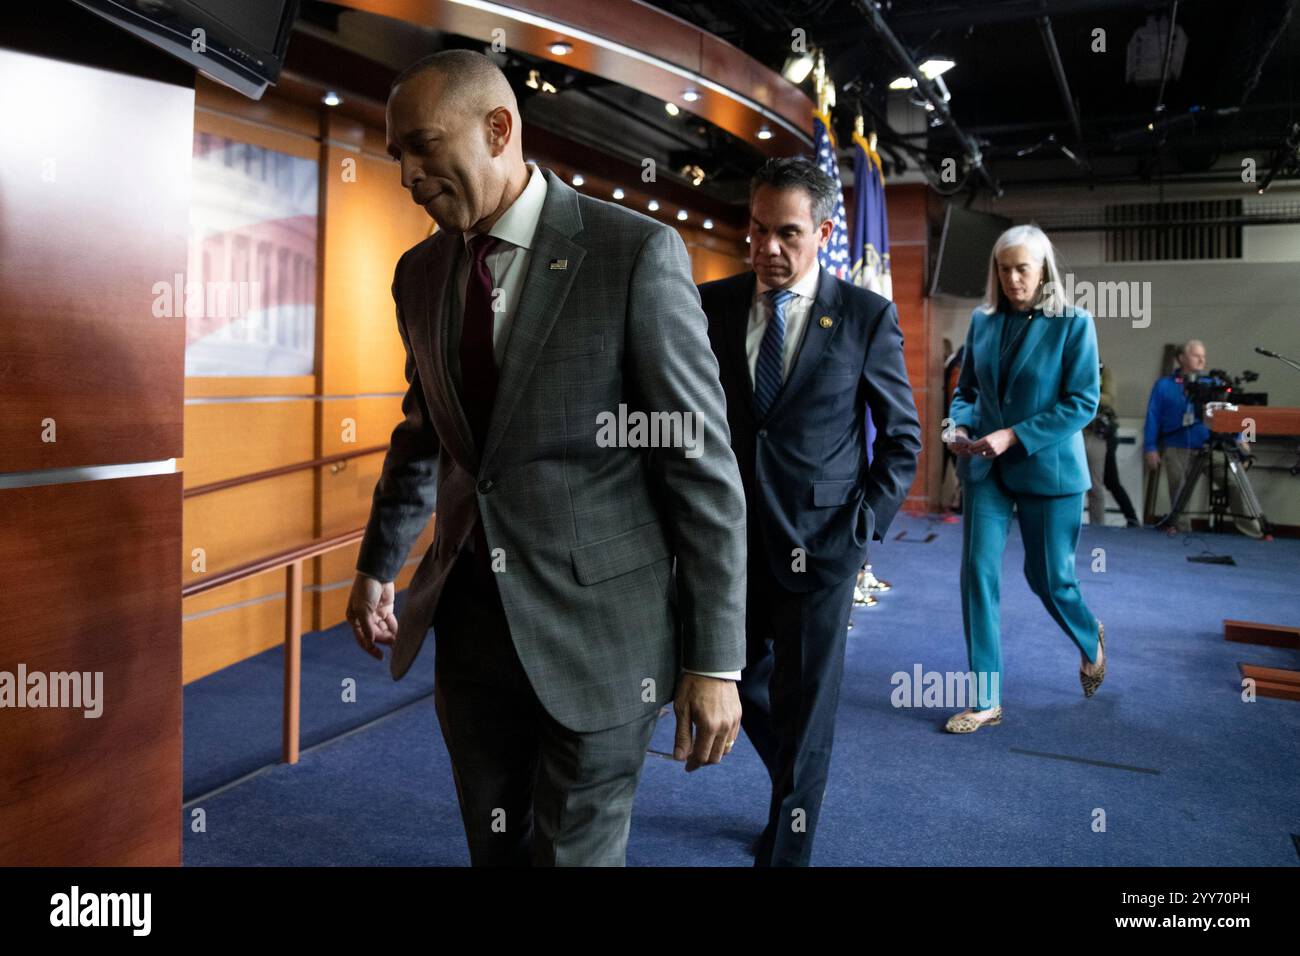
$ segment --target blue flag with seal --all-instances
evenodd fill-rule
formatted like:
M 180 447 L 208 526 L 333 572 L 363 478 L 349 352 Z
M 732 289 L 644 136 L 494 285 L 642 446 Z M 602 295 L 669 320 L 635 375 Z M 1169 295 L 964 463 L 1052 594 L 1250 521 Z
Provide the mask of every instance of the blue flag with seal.
M 853 137 L 854 152 L 855 214 L 850 246 L 852 262 L 851 281 L 856 285 L 870 290 L 892 300 L 892 281 L 888 233 L 888 220 L 885 200 L 883 168 L 880 158 L 870 141 L 856 130 Z

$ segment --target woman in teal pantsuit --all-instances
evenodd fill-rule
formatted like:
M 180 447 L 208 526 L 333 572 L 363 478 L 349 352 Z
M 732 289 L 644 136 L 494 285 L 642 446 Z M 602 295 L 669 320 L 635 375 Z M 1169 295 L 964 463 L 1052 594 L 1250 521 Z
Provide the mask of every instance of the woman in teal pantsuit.
M 963 548 L 961 585 L 964 627 L 971 670 L 989 691 L 971 708 L 946 722 L 949 732 L 967 732 L 1002 721 L 999 598 L 1001 560 L 1014 509 L 1024 543 L 1026 581 L 1081 653 L 1080 678 L 1086 696 L 1091 696 L 1105 674 L 1104 630 L 1083 601 L 1074 567 L 1085 493 L 1091 485 L 1082 432 L 1095 415 L 1100 395 L 1098 351 L 1093 317 L 1065 302 L 1054 250 L 1047 236 L 1034 225 L 1021 225 L 1002 233 L 991 252 L 986 302 L 972 314 L 963 363 L 944 437 L 958 457 L 958 474 L 963 484 Z

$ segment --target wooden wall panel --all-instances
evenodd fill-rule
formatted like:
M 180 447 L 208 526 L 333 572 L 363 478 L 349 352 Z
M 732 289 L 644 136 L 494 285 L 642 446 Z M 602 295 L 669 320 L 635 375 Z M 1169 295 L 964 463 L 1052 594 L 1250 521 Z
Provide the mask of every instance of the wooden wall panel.
M 183 623 L 183 681 L 188 683 L 283 643 L 285 574 L 282 570 L 261 575 L 254 579 L 272 595 L 269 599 L 243 604 L 234 604 L 209 614 L 191 617 Z
M 308 461 L 315 457 L 312 433 L 316 402 L 308 398 L 293 401 L 217 402 L 186 405 L 184 416 L 187 454 L 177 465 L 184 468 L 187 488 L 287 465 Z M 196 500 L 187 498 L 187 507 Z
M 183 551 L 185 563 L 184 580 L 188 583 L 201 577 L 190 569 L 193 549 L 204 548 L 208 571 L 219 571 L 313 540 L 315 507 L 312 472 L 300 471 L 203 495 L 186 501 Z
M 181 378 L 169 373 L 183 361 L 184 317 L 154 316 L 157 282 L 170 286 L 186 268 L 193 90 L 0 48 L 0 113 L 7 129 L 0 151 L 0 404 L 0 471 L 164 460 L 182 454 Z M 56 441 L 41 440 L 45 419 L 54 420 Z
M 0 710 L 0 865 L 179 865 L 181 837 L 181 668 L 178 626 L 180 611 L 181 476 L 173 474 L 0 490 L 0 567 L 6 602 L 21 618 L 0 629 L 0 670 L 15 674 L 20 663 L 30 672 L 102 672 L 102 715 L 89 719 L 81 709 L 29 708 Z
M 404 350 L 397 328 L 391 288 L 396 264 L 402 253 L 428 235 L 432 221 L 401 186 L 396 163 L 332 143 L 326 146 L 321 179 L 324 197 L 322 289 L 318 309 L 323 333 L 320 370 L 322 395 L 349 395 L 405 391 Z M 355 163 L 355 181 L 343 180 L 344 161 Z
M 924 287 L 926 263 L 925 187 L 920 184 L 886 187 L 889 218 L 893 294 L 904 338 L 904 352 L 908 375 L 922 428 L 922 448 L 916 477 L 903 507 L 907 511 L 921 513 L 932 511 L 938 503 L 938 457 L 934 452 L 939 431 L 937 414 L 942 408 L 941 394 L 938 390 L 940 371 L 935 356 L 938 346 L 934 339 L 935 332 Z

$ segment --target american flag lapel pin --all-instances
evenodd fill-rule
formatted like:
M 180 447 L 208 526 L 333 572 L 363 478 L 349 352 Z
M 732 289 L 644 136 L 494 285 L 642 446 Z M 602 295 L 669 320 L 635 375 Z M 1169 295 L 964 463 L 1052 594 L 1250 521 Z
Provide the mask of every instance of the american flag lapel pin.
M 549 268 L 552 270 L 567 270 L 567 259 L 551 259 L 549 262 Z

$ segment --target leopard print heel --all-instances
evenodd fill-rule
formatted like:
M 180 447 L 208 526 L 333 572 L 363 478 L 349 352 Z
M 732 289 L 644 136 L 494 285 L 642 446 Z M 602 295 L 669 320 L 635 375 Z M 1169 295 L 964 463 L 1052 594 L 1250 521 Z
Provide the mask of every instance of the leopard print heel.
M 1099 653 L 1102 658 L 1102 662 L 1099 669 L 1092 675 L 1086 674 L 1081 666 L 1079 673 L 1081 685 L 1086 698 L 1092 697 L 1105 679 L 1107 661 L 1105 657 L 1104 634 L 1104 625 L 1098 619 L 1099 643 Z
M 945 730 L 950 733 L 971 733 L 985 726 L 992 726 L 1002 723 L 1002 706 L 993 707 L 993 715 L 984 719 L 978 719 L 968 713 L 963 713 L 955 715 L 948 720 L 945 725 Z

